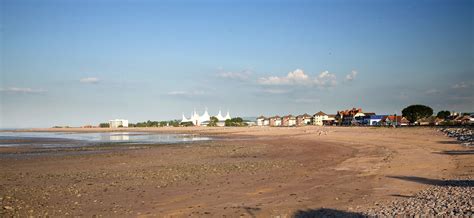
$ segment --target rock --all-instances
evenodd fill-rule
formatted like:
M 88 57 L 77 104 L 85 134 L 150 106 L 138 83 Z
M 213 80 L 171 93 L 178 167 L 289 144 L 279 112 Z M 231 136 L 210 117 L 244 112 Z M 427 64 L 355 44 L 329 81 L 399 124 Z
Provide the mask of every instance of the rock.
M 6 210 L 13 210 L 13 207 L 11 206 L 4 206 L 3 208 Z

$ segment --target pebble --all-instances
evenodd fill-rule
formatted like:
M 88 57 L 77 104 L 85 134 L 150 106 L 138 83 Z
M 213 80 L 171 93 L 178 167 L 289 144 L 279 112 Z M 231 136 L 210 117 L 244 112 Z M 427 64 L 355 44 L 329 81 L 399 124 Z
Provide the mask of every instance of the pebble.
M 431 217 L 432 216 L 465 216 L 470 217 L 474 216 L 474 206 L 473 202 L 474 190 L 474 182 L 473 178 L 464 179 L 449 180 L 440 185 L 433 185 L 426 189 L 419 192 L 413 196 L 405 199 L 392 201 L 387 204 L 381 204 L 364 212 L 364 215 L 372 217 L 373 216 L 379 216 L 383 217 L 390 216 L 413 216 L 418 215 Z
M 439 130 L 439 131 L 443 132 L 446 136 L 456 138 L 462 145 L 467 146 L 474 146 L 474 129 L 471 127 L 457 128 L 453 128 L 449 127 L 447 128 L 443 128 Z

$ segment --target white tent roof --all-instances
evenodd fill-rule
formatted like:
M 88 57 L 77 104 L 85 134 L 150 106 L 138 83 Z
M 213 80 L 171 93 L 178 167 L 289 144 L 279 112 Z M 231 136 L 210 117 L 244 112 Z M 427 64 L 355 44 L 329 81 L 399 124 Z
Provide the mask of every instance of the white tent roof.
M 231 117 L 229 113 L 229 111 L 227 111 L 227 113 L 225 117 L 225 120 L 230 119 L 231 119 Z
M 220 121 L 225 121 L 226 120 L 225 117 L 223 117 L 221 112 L 220 109 L 218 115 L 216 115 L 216 118 Z

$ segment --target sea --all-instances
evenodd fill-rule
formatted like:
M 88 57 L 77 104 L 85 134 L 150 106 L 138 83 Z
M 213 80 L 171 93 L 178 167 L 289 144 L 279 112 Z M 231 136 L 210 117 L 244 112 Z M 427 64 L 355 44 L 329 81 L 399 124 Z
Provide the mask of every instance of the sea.
M 0 147 L 30 146 L 39 147 L 77 147 L 90 146 L 115 143 L 130 144 L 169 144 L 193 142 L 211 140 L 211 138 L 207 137 L 188 134 L 173 134 L 165 133 L 143 132 L 87 132 L 83 133 L 71 132 L 23 132 L 5 131 L 0 133 Z

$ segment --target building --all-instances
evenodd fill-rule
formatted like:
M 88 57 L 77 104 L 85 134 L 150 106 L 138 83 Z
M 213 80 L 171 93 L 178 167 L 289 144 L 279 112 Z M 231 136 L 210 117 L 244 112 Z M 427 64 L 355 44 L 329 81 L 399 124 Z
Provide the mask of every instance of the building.
M 296 125 L 299 126 L 310 125 L 312 122 L 312 116 L 306 113 L 302 115 L 298 115 L 296 118 Z
M 264 123 L 265 125 L 265 121 L 267 118 L 263 116 L 260 116 L 259 118 L 258 116 L 256 120 L 257 126 L 265 126 Z
M 336 118 L 335 120 L 336 115 L 334 114 L 330 115 L 332 114 L 328 115 L 327 114 L 327 118 L 324 118 L 322 121 L 324 126 L 325 125 L 335 125 L 336 123 Z
M 282 125 L 281 121 L 281 117 L 277 115 L 273 117 L 270 117 L 269 120 L 269 125 L 272 126 L 280 126 Z
M 328 115 L 325 113 L 321 111 L 319 111 L 319 112 L 313 115 L 313 125 L 317 125 L 320 126 L 324 125 L 323 120 L 328 119 Z
M 282 119 L 282 126 L 295 126 L 296 124 L 296 117 L 294 117 L 294 116 L 290 114 L 291 115 L 284 116 Z
M 371 117 L 370 116 L 376 115 L 375 113 L 371 112 L 359 112 L 355 114 L 353 120 L 355 120 L 355 124 L 358 125 L 368 125 L 369 123 L 365 122 L 368 120 L 366 119 Z
M 194 110 L 189 119 L 184 116 L 184 114 L 182 114 L 182 118 L 181 123 L 186 123 L 191 122 L 196 126 L 206 126 L 209 124 L 211 116 L 209 114 L 206 107 L 204 114 L 202 115 L 200 115 Z M 230 119 L 231 119 L 231 117 L 229 111 L 227 113 L 225 117 L 221 115 L 223 114 L 221 112 L 220 110 L 216 116 L 215 116 L 218 120 L 217 126 L 224 126 L 225 124 L 225 120 Z
M 385 116 L 380 120 L 381 125 L 388 126 L 404 126 L 409 125 L 409 122 L 405 117 L 393 115 L 388 115 L 390 116 Z
M 115 128 L 128 127 L 128 120 L 122 119 L 115 119 L 113 120 L 109 120 L 109 128 Z
M 360 117 L 362 114 L 362 110 L 361 108 L 355 109 L 357 108 L 354 108 L 350 109 L 342 111 L 337 111 L 337 114 L 335 118 L 338 125 L 349 125 L 358 124 L 357 120 L 355 119 L 355 115 L 358 114 L 359 114 Z
M 365 125 L 373 126 L 377 126 L 381 125 L 381 120 L 387 115 L 377 115 L 373 114 L 375 115 L 369 115 L 364 117 L 363 120 L 362 124 Z

